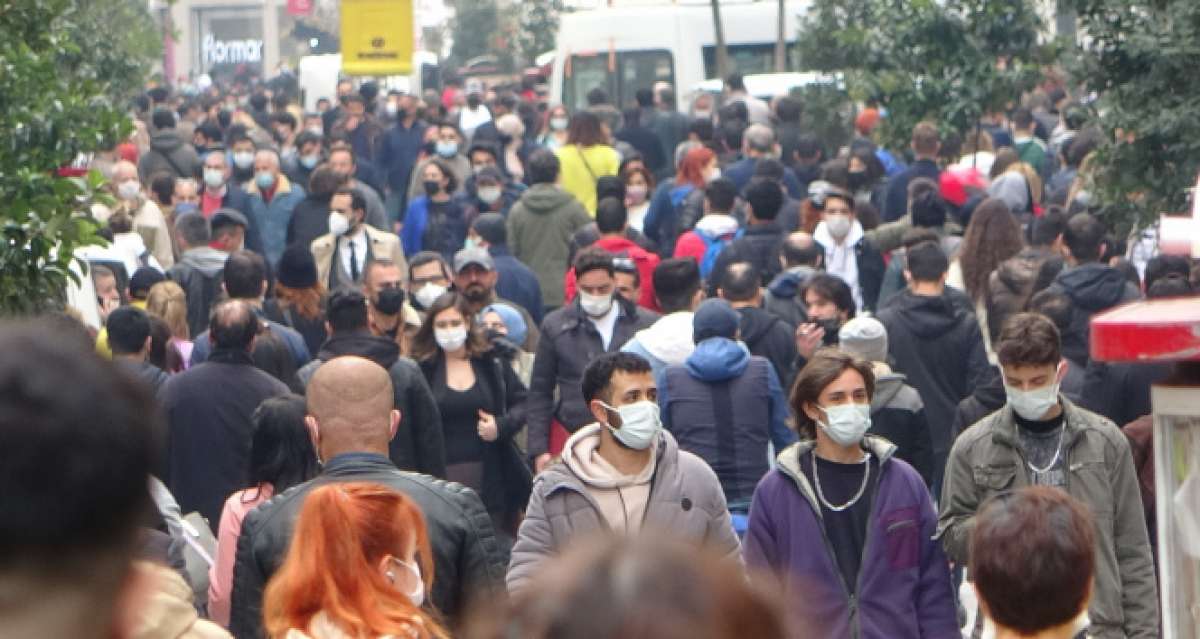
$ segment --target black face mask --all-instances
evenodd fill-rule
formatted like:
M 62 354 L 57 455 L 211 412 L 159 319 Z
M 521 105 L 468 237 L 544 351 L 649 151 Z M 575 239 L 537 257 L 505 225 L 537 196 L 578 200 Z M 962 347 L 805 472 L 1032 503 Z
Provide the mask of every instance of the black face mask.
M 437 181 L 427 180 L 423 182 L 423 187 L 426 195 L 431 197 L 437 194 L 440 190 L 440 185 Z
M 384 315 L 395 315 L 400 312 L 406 298 L 405 291 L 398 287 L 386 287 L 381 290 L 375 303 L 375 308 Z
M 401 323 L 397 323 L 397 325 L 391 329 L 383 331 L 384 335 L 394 340 L 398 335 Z
M 825 319 L 813 320 L 817 325 L 824 329 L 823 345 L 828 346 L 838 345 L 839 341 L 838 333 L 841 321 L 837 318 L 831 318 Z
M 851 190 L 855 191 L 861 188 L 867 184 L 867 173 L 864 171 L 852 171 L 848 173 L 848 185 Z
M 422 145 L 421 150 L 424 154 L 428 155 L 432 155 L 436 153 L 436 146 L 434 142 L 427 142 Z
M 477 108 L 481 103 L 480 98 L 475 96 L 469 96 L 467 100 L 468 106 L 473 109 Z
M 502 333 L 495 329 L 487 329 L 484 334 L 487 341 L 490 342 L 495 342 L 496 340 L 506 338 L 506 335 Z

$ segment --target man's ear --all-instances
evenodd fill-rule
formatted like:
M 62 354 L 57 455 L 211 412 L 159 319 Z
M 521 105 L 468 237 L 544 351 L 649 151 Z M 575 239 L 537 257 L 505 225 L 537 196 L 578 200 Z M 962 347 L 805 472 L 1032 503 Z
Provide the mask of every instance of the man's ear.
M 602 424 L 606 424 L 610 422 L 608 415 L 608 410 L 601 404 L 600 400 L 594 399 L 589 402 L 588 407 L 596 421 Z
M 305 426 L 309 434 L 310 440 L 313 446 L 314 450 L 318 451 L 318 455 L 319 457 L 320 445 L 320 437 L 319 426 L 315 417 L 311 415 L 306 415 L 304 419 Z
M 390 412 L 389 437 L 389 442 L 393 439 L 397 433 L 401 418 L 401 410 L 395 409 Z
M 140 351 L 144 355 L 148 355 L 152 346 L 153 336 L 147 336 Z
M 908 285 L 911 286 L 913 282 L 912 273 L 907 269 L 903 269 L 903 275 L 905 280 Z

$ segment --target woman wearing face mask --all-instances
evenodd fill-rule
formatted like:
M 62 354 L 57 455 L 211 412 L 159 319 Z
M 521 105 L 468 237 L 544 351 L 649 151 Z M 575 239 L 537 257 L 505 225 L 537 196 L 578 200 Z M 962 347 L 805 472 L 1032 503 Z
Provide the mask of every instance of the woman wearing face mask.
M 497 355 L 508 362 L 526 387 L 530 385 L 534 360 L 534 353 L 521 349 L 528 335 L 528 327 L 520 311 L 506 303 L 496 303 L 484 308 L 478 316 L 485 336 L 492 345 Z
M 295 526 L 295 532 L 285 561 L 266 588 L 263 607 L 266 633 L 272 637 L 287 639 L 403 638 L 442 639 L 450 636 L 422 607 L 434 578 L 432 556 L 424 518 L 414 501 L 397 491 L 375 484 L 350 482 L 333 484 L 314 489 L 307 497 Z
M 567 131 L 569 123 L 569 115 L 565 106 L 557 105 L 548 109 L 543 120 L 543 124 L 536 142 L 543 147 L 553 151 L 556 151 L 567 144 Z
M 655 181 L 653 175 L 643 166 L 629 166 L 622 172 L 621 179 L 626 188 L 626 198 L 627 222 L 629 226 L 639 232 L 643 232 L 643 224 L 650 207 L 650 195 L 655 189 Z
M 778 455 L 777 467 L 759 483 L 753 498 L 744 546 L 747 566 L 779 576 L 794 622 L 813 636 L 881 639 L 896 637 L 960 637 L 948 564 L 940 543 L 933 539 L 938 520 L 923 479 L 910 465 L 893 456 L 897 447 L 885 440 L 868 434 L 874 379 L 871 365 L 835 349 L 818 350 L 798 376 L 789 397 L 801 440 Z
M 498 532 L 510 537 L 515 535 L 520 515 L 528 500 L 531 484 L 531 474 L 513 440 L 513 436 L 524 427 L 526 388 L 510 366 L 497 355 L 476 328 L 474 315 L 464 297 L 453 291 L 440 296 L 430 308 L 425 321 L 413 340 L 413 356 L 419 363 L 437 402 L 443 424 L 446 459 L 446 478 L 472 488 L 480 494 Z
M 428 161 L 420 168 L 424 194 L 410 202 L 404 220 L 401 239 L 406 255 L 413 255 L 424 250 L 438 251 L 449 260 L 457 250 L 462 247 L 467 235 L 466 216 L 461 202 L 451 196 L 458 187 L 458 180 L 448 163 L 436 158 Z

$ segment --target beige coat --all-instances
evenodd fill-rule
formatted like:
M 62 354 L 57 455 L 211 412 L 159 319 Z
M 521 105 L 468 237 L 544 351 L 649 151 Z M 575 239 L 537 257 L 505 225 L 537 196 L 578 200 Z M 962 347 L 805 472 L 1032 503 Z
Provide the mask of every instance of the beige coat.
M 407 284 L 408 267 L 398 236 L 374 228 L 365 224 L 361 227 L 367 233 L 367 237 L 370 244 L 371 255 L 376 259 L 388 259 L 395 263 L 400 269 L 403 282 Z M 317 266 L 318 274 L 318 281 L 328 286 L 335 247 L 334 237 L 327 233 L 313 241 L 310 248 Z
M 137 609 L 137 618 L 130 639 L 230 639 L 231 635 L 214 622 L 199 618 L 193 606 L 193 592 L 177 572 L 167 567 L 144 561 L 134 563 L 134 570 L 147 585 L 149 594 Z
M 141 235 L 146 246 L 163 269 L 169 269 L 175 262 L 171 238 L 165 216 L 156 203 L 148 199 L 141 198 L 136 210 L 131 210 L 131 217 L 133 221 L 134 231 Z M 113 211 L 106 206 L 99 204 L 92 207 L 93 217 L 102 224 L 107 222 Z M 124 203 L 119 203 L 118 207 L 128 206 Z

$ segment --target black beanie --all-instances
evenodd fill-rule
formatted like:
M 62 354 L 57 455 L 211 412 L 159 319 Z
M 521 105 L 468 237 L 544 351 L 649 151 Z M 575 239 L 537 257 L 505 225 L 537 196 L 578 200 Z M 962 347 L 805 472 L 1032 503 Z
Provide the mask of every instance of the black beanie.
M 278 267 L 278 283 L 284 286 L 295 289 L 311 288 L 317 284 L 317 270 L 314 258 L 308 248 L 298 244 L 286 248 L 280 260 Z

